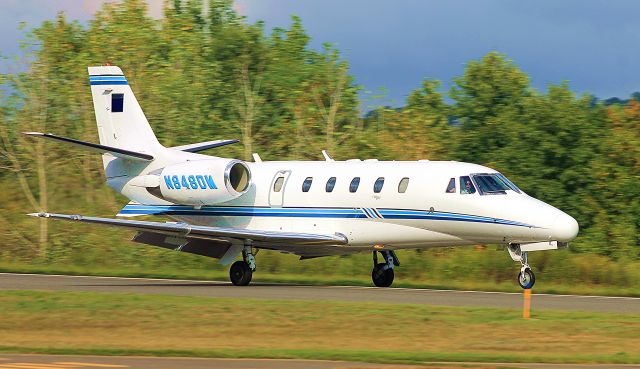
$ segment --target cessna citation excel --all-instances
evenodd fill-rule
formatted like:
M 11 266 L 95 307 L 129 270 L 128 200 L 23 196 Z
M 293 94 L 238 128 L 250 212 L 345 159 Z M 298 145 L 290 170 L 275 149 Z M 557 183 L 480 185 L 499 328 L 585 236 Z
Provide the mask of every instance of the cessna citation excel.
M 578 224 L 571 216 L 526 194 L 504 176 L 492 169 L 480 165 L 450 161 L 397 161 L 357 160 L 335 161 L 324 151 L 324 161 L 263 161 L 254 153 L 254 162 L 204 155 L 197 152 L 239 142 L 235 140 L 219 140 L 165 148 L 157 140 L 121 69 L 114 66 L 88 67 L 100 145 L 46 133 L 28 132 L 24 134 L 65 143 L 101 153 L 108 185 L 131 200 L 117 215 L 128 218 L 144 215 L 165 215 L 175 221 L 159 222 L 46 213 L 29 214 L 34 216 L 119 227 L 135 230 L 134 242 L 216 258 L 224 265 L 232 264 L 229 277 L 234 285 L 248 285 L 256 268 L 255 252 L 264 249 L 299 255 L 301 259 L 366 252 L 373 254 L 372 281 L 378 287 L 389 287 L 394 279 L 394 269 L 401 264 L 394 250 L 482 244 L 504 244 L 513 260 L 521 264 L 518 281 L 522 288 L 529 289 L 535 284 L 535 277 L 527 261 L 527 252 L 563 248 L 578 234 Z

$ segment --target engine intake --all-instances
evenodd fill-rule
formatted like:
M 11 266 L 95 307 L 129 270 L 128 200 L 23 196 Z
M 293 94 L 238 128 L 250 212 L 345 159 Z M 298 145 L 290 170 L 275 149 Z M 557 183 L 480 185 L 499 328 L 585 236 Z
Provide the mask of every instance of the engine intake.
M 250 182 L 250 172 L 248 167 L 244 163 L 240 161 L 230 162 L 225 171 L 225 184 L 233 190 L 239 193 L 244 193 L 248 189 Z

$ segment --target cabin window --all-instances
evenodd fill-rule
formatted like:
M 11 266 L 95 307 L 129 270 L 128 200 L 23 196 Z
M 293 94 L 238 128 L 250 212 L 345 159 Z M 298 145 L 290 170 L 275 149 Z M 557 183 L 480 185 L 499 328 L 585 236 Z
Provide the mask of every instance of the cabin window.
M 335 186 L 336 182 L 336 177 L 330 177 L 326 184 L 326 192 L 332 192 Z
M 285 177 L 278 177 L 274 183 L 273 190 L 275 192 L 280 192 L 283 186 Z
M 114 112 L 123 112 L 123 110 L 124 94 L 123 94 L 116 93 L 112 94 L 112 102 L 111 111 Z
M 307 177 L 304 181 L 302 185 L 302 190 L 303 192 L 307 192 L 310 190 L 312 183 L 313 178 L 311 177 Z
M 349 190 L 351 193 L 355 193 L 357 191 L 360 181 L 360 177 L 354 177 L 351 182 L 350 185 Z
M 373 190 L 374 188 L 374 193 L 380 193 L 383 187 L 384 183 L 384 177 L 380 177 L 375 181 L 374 185 Z
M 398 185 L 398 192 L 401 193 L 405 193 L 407 189 L 409 182 L 409 178 L 407 177 L 403 178 L 402 178 Z
M 476 190 L 469 176 L 461 176 L 460 179 L 460 193 L 463 194 L 473 194 L 477 191 Z
M 454 193 L 456 192 L 455 179 L 456 178 L 451 178 L 447 187 L 446 192 L 447 193 Z

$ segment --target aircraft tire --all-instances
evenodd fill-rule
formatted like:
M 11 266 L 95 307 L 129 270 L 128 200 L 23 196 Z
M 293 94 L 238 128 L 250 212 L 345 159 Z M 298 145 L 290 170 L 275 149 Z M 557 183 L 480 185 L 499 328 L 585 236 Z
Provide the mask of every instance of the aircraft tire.
M 394 278 L 394 272 L 392 268 L 384 269 L 386 267 L 386 263 L 379 263 L 374 266 L 372 273 L 372 280 L 375 286 L 380 287 L 388 287 L 392 285 Z
M 524 270 L 524 276 L 522 271 L 519 273 L 518 278 L 518 282 L 520 286 L 524 289 L 531 289 L 535 283 L 535 274 L 531 271 L 532 270 L 528 268 Z
M 237 261 L 232 264 L 229 272 L 230 278 L 233 285 L 238 286 L 247 286 L 251 282 L 252 276 L 252 271 L 247 262 L 243 261 Z

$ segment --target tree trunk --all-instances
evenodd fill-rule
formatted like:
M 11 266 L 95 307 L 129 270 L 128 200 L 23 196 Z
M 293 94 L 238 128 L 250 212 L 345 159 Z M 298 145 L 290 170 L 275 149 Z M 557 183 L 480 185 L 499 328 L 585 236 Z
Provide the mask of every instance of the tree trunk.
M 247 65 L 244 65 L 240 74 L 241 100 L 238 104 L 238 110 L 242 120 L 241 124 L 242 138 L 244 149 L 244 154 L 245 160 L 250 160 L 253 152 L 253 124 L 257 109 L 257 97 L 260 87 L 259 79 L 256 79 L 252 85 Z
M 37 169 L 39 193 L 39 205 L 41 210 L 45 212 L 48 208 L 48 193 L 46 173 L 46 159 L 44 153 L 44 141 L 39 139 L 36 148 L 36 155 Z M 43 258 L 47 255 L 48 227 L 49 221 L 45 218 L 40 218 L 39 246 L 38 253 L 39 257 Z

